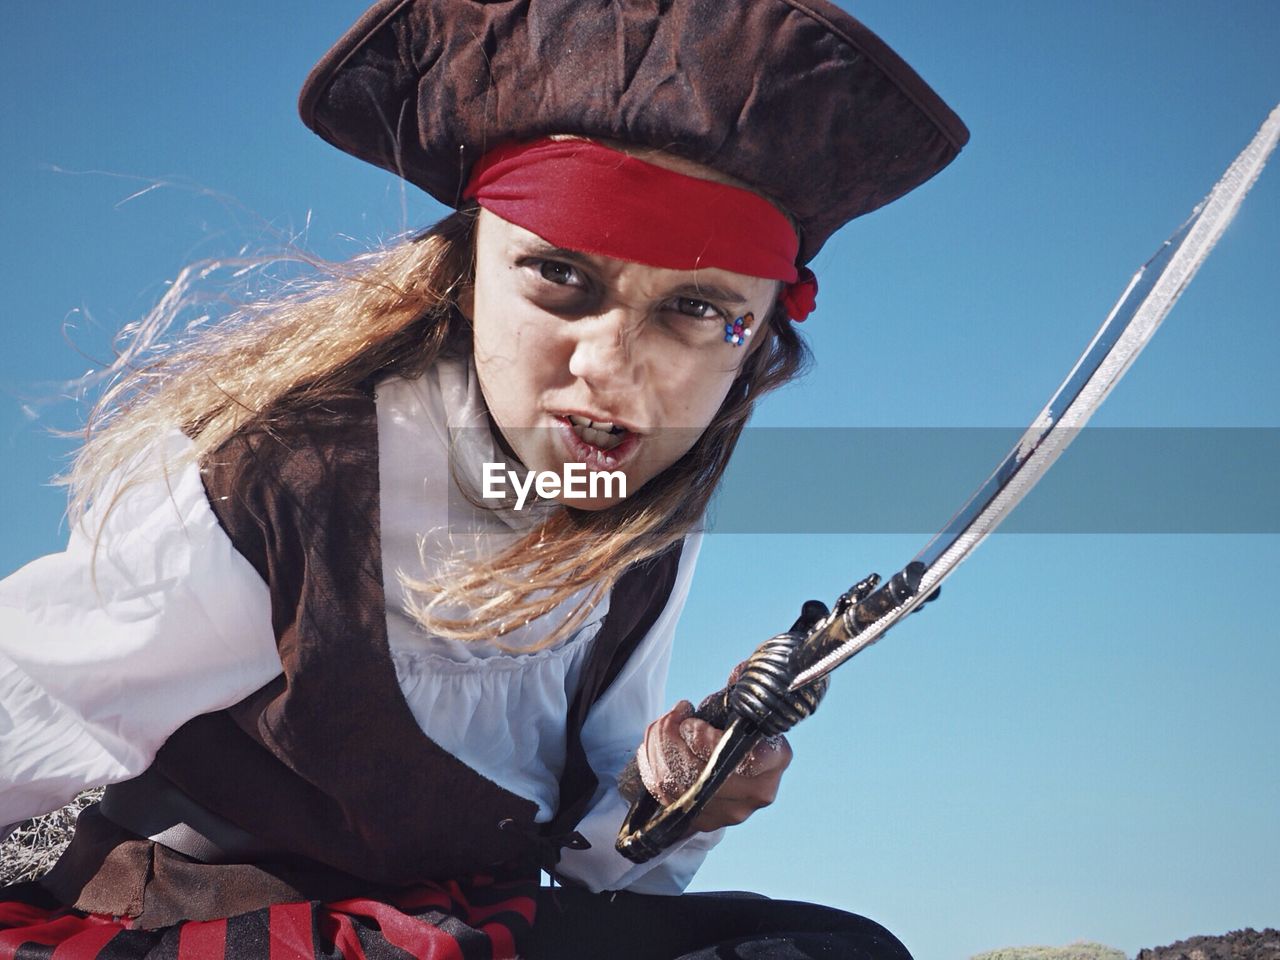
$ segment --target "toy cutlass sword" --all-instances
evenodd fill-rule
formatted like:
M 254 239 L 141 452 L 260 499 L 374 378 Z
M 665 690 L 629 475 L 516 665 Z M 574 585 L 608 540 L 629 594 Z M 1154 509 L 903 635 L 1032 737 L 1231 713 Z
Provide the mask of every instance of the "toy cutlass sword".
M 1011 451 L 954 517 L 908 565 L 880 586 L 878 574 L 867 577 L 839 598 L 831 612 L 820 602 L 810 601 L 790 631 L 765 642 L 751 657 L 734 683 L 703 701 L 695 715 L 725 730 L 699 777 L 680 799 L 661 809 L 632 772 L 625 772 L 620 787 L 633 803 L 619 834 L 616 849 L 635 862 L 647 861 L 687 833 L 705 803 L 762 737 L 784 732 L 815 710 L 823 694 L 831 671 L 883 637 L 890 628 L 934 595 L 943 581 L 997 528 L 1069 445 L 1149 341 L 1235 215 L 1280 138 L 1280 109 L 1277 105 L 1252 140 L 1191 215 L 1136 274 L 1069 374 Z

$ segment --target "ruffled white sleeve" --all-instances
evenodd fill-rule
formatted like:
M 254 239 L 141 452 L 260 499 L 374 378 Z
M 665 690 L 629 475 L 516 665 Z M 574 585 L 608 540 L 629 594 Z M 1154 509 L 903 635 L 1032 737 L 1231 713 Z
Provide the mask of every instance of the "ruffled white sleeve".
M 685 889 L 707 854 L 723 835 L 723 830 L 692 835 L 645 864 L 634 864 L 615 851 L 614 843 L 629 806 L 616 787 L 617 776 L 635 752 L 649 723 L 665 712 L 664 692 L 675 628 L 686 601 L 701 542 L 700 532 L 686 539 L 672 593 L 666 606 L 625 667 L 590 713 L 582 731 L 583 744 L 590 763 L 600 782 L 591 808 L 576 829 L 591 843 L 590 850 L 565 850 L 557 872 L 582 883 L 593 891 L 625 889 L 640 893 L 677 894 Z
M 72 534 L 66 551 L 34 561 L 0 583 L 0 828 L 59 807 L 84 788 L 125 780 L 144 771 L 165 739 L 190 717 L 231 706 L 282 671 L 272 631 L 268 589 L 252 566 L 233 547 L 208 504 L 197 466 L 193 463 L 168 476 L 125 488 L 108 513 L 94 549 L 99 517 L 92 512 Z M 176 430 L 151 456 L 173 460 L 190 442 Z M 110 490 L 97 501 L 111 503 Z

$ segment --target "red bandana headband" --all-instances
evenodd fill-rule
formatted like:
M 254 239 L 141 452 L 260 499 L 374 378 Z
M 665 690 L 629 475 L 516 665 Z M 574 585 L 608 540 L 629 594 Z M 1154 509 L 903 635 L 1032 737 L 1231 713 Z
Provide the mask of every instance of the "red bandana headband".
M 785 281 L 780 298 L 792 320 L 803 321 L 814 306 L 818 286 L 811 270 L 795 267 L 799 239 L 787 218 L 768 201 L 749 191 L 655 166 L 589 140 L 541 140 L 523 144 L 509 144 L 489 152 L 476 164 L 463 195 L 507 221 L 523 227 L 559 247 L 670 269 L 685 270 L 714 267 L 750 276 Z

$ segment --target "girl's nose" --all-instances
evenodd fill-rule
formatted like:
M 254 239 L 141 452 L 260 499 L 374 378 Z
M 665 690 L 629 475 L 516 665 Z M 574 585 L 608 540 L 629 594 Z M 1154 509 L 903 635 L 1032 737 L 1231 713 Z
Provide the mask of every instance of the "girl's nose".
M 634 386 L 637 372 L 634 339 L 643 320 L 628 308 L 617 308 L 606 313 L 577 319 L 573 323 L 574 342 L 569 363 L 570 374 L 601 391 Z

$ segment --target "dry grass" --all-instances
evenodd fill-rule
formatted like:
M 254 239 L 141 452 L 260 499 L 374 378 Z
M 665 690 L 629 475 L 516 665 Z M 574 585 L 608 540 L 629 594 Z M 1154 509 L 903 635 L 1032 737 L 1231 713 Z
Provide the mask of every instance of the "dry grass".
M 102 797 L 101 789 L 84 792 L 66 806 L 49 814 L 20 823 L 12 834 L 0 844 L 0 885 L 36 879 L 46 873 L 61 854 L 70 840 L 77 816 L 86 806 Z
M 1060 947 L 1040 946 L 1010 947 L 987 952 L 971 957 L 970 960 L 1125 960 L 1124 952 L 1098 943 L 1079 941 L 1068 946 Z

